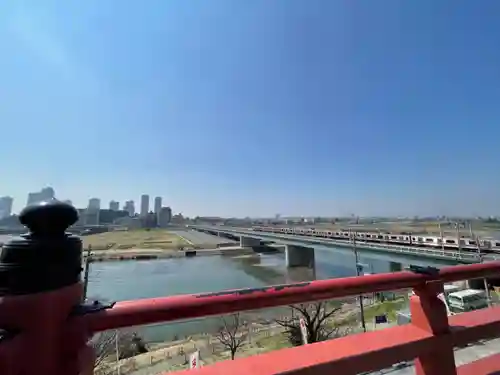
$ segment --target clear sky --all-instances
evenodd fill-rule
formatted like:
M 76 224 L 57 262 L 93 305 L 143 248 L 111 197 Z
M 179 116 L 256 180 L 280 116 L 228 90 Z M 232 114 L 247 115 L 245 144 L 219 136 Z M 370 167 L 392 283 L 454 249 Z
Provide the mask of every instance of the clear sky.
M 5 0 L 0 3 L 0 195 L 14 196 L 16 210 L 25 205 L 27 192 L 52 185 L 59 197 L 83 206 L 93 196 L 106 201 L 133 199 L 138 203 L 141 192 L 161 196 L 175 211 L 190 215 L 263 216 L 272 215 L 356 215 L 500 214 L 499 174 L 500 150 L 500 1 L 421 0 L 415 1 L 296 0 L 189 0 L 147 0 L 31 1 Z

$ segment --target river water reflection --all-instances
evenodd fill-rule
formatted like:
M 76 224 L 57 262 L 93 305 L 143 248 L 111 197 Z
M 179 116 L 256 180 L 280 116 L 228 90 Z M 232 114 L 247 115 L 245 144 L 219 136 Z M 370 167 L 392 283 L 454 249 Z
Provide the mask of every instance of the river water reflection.
M 89 281 L 89 296 L 102 298 L 116 301 L 167 296 L 191 293 L 210 292 L 228 289 L 256 287 L 272 284 L 339 277 L 353 276 L 356 272 L 353 250 L 325 248 L 318 247 L 315 251 L 316 265 L 315 270 L 294 269 L 290 272 L 285 268 L 284 254 L 270 254 L 245 257 L 213 256 L 157 260 L 92 263 Z M 145 328 L 144 334 L 149 341 L 162 341 L 196 333 L 213 331 L 221 324 L 218 318 L 206 318 L 195 321 L 169 324 Z M 359 263 L 363 264 L 365 272 L 376 273 L 396 271 L 410 264 L 441 266 L 447 262 L 430 261 L 359 251 Z M 269 310 L 258 312 L 264 319 Z

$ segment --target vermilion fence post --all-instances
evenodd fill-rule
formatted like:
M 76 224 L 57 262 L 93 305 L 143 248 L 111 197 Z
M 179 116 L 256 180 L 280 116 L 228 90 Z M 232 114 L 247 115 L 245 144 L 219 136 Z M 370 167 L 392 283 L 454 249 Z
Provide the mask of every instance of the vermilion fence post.
M 412 324 L 436 336 L 445 335 L 449 333 L 449 327 L 446 307 L 442 300 L 438 299 L 438 294 L 443 292 L 443 284 L 440 282 L 429 282 L 414 289 L 415 295 L 410 298 L 410 308 Z M 437 349 L 422 355 L 415 359 L 416 375 L 456 375 L 456 368 L 452 343 L 446 343 L 442 341 Z
M 86 346 L 89 335 L 83 326 L 67 325 L 68 319 L 73 313 L 81 311 L 82 285 L 80 281 L 82 245 L 80 239 L 64 232 L 68 227 L 76 222 L 78 217 L 75 207 L 54 201 L 26 208 L 20 215 L 20 221 L 30 229 L 30 233 L 5 244 L 0 254 L 0 326 L 3 330 L 0 335 L 0 374 L 25 375 L 68 375 L 85 374 L 92 366 L 92 350 Z

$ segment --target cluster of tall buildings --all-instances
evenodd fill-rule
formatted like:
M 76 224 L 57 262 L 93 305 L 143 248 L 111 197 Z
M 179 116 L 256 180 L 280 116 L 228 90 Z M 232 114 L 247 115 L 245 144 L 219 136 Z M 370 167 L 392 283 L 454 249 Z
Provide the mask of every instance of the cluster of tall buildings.
M 150 196 L 146 194 L 142 194 L 140 201 L 140 207 L 139 216 L 147 216 L 150 212 Z M 136 216 L 135 202 L 132 200 L 128 200 L 123 204 L 122 210 L 128 212 L 129 216 Z M 90 198 L 86 209 L 92 211 L 102 209 L 101 204 L 101 200 L 98 198 Z M 155 197 L 154 199 L 153 214 L 159 214 L 164 207 L 162 205 L 162 197 Z M 111 200 L 109 203 L 109 210 L 114 211 L 120 211 L 120 201 Z
M 12 214 L 13 200 L 13 198 L 9 196 L 2 196 L 4 197 L 0 197 L 0 219 L 2 219 L 8 217 Z
M 140 215 L 138 216 L 145 218 L 152 215 L 152 221 L 156 222 L 156 226 L 163 227 L 167 226 L 171 222 L 172 216 L 172 211 L 170 207 L 162 207 L 162 197 L 154 197 L 154 204 L 153 209 L 154 210 L 150 211 L 150 196 L 146 194 L 141 195 L 140 210 Z
M 26 205 L 32 205 L 43 201 L 47 201 L 55 198 L 55 193 L 54 189 L 50 187 L 46 187 L 39 191 L 35 192 L 30 192 L 28 195 Z M 12 215 L 12 211 L 14 199 L 9 196 L 0 197 L 0 219 L 8 217 Z
M 123 217 L 123 215 L 143 221 L 154 221 L 157 226 L 166 226 L 172 220 L 172 212 L 170 207 L 163 207 L 162 202 L 162 197 L 154 197 L 153 210 L 150 212 L 150 196 L 144 193 L 140 199 L 140 211 L 136 214 L 135 204 L 133 200 L 127 200 L 120 211 L 120 202 L 113 200 L 109 202 L 109 208 L 105 208 L 101 207 L 101 198 L 90 198 L 86 208 L 79 209 L 81 218 L 87 225 L 87 217 L 93 219 L 89 220 L 95 224 L 101 222 L 100 218 L 105 211 L 106 216 L 115 217 Z M 44 201 L 56 199 L 55 192 L 52 187 L 45 187 L 39 191 L 29 193 L 26 205 L 32 205 Z M 13 198 L 8 196 L 0 197 L 0 219 L 12 216 Z M 64 200 L 65 203 L 73 204 L 70 200 Z
M 50 187 L 46 187 L 45 189 L 44 187 L 41 191 L 35 192 L 30 192 L 28 195 L 27 202 L 27 206 L 35 204 L 44 201 L 55 199 L 55 193 L 54 189 Z
M 120 202 L 112 199 L 109 203 L 108 208 L 101 208 L 101 200 L 98 198 L 93 198 L 89 199 L 87 206 L 80 216 L 87 218 L 86 223 L 100 221 L 98 214 L 104 211 L 119 212 L 125 213 L 126 217 L 134 219 L 134 225 L 141 226 L 158 226 L 163 227 L 169 224 L 172 218 L 172 212 L 170 207 L 162 207 L 162 197 L 155 197 L 152 212 L 150 209 L 150 196 L 146 194 L 143 194 L 140 199 L 140 208 L 138 213 L 136 212 L 135 203 L 133 200 L 126 201 L 120 210 Z M 120 215 L 121 219 L 120 222 L 126 222 L 131 225 L 131 221 Z
M 144 193 L 141 197 L 140 214 L 140 216 L 144 216 L 148 214 L 150 211 L 149 207 L 150 199 L 149 195 L 145 194 Z M 153 213 L 157 214 L 161 211 L 162 207 L 162 197 L 155 197 L 154 202 Z

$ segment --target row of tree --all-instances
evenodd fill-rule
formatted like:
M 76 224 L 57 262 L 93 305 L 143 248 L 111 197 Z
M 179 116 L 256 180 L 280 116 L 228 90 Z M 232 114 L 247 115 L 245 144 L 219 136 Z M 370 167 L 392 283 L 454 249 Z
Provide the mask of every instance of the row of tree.
M 342 331 L 333 324 L 326 324 L 342 309 L 337 306 L 332 306 L 326 302 L 317 302 L 290 306 L 291 316 L 285 319 L 276 319 L 275 322 L 284 329 L 290 343 L 295 346 L 302 345 L 303 341 L 300 326 L 300 319 L 303 319 L 307 333 L 307 343 L 314 343 L 346 335 L 348 331 Z M 136 332 L 128 332 L 106 331 L 95 336 L 92 342 L 96 355 L 96 367 L 100 367 L 101 373 L 106 373 L 105 368 L 120 359 L 128 358 L 148 351 L 147 347 L 142 338 Z M 248 338 L 247 324 L 238 313 L 221 318 L 221 327 L 215 335 L 216 340 L 231 354 L 231 360 L 235 358 L 237 352 L 243 345 Z M 110 373 L 113 366 L 109 366 Z
M 328 305 L 328 302 L 317 302 L 290 306 L 291 310 L 291 317 L 284 319 L 276 319 L 275 321 L 279 326 L 283 327 L 290 343 L 294 346 L 299 346 L 303 344 L 302 333 L 300 327 L 300 320 L 303 319 L 306 329 L 308 343 L 314 343 L 327 340 L 346 335 L 349 330 L 340 330 L 339 326 L 326 324 L 340 311 L 341 307 Z M 221 317 L 223 324 L 216 336 L 217 340 L 229 351 L 233 361 L 238 350 L 244 343 L 248 335 L 243 329 L 246 323 L 241 320 L 240 314 L 234 314 L 229 317 Z

